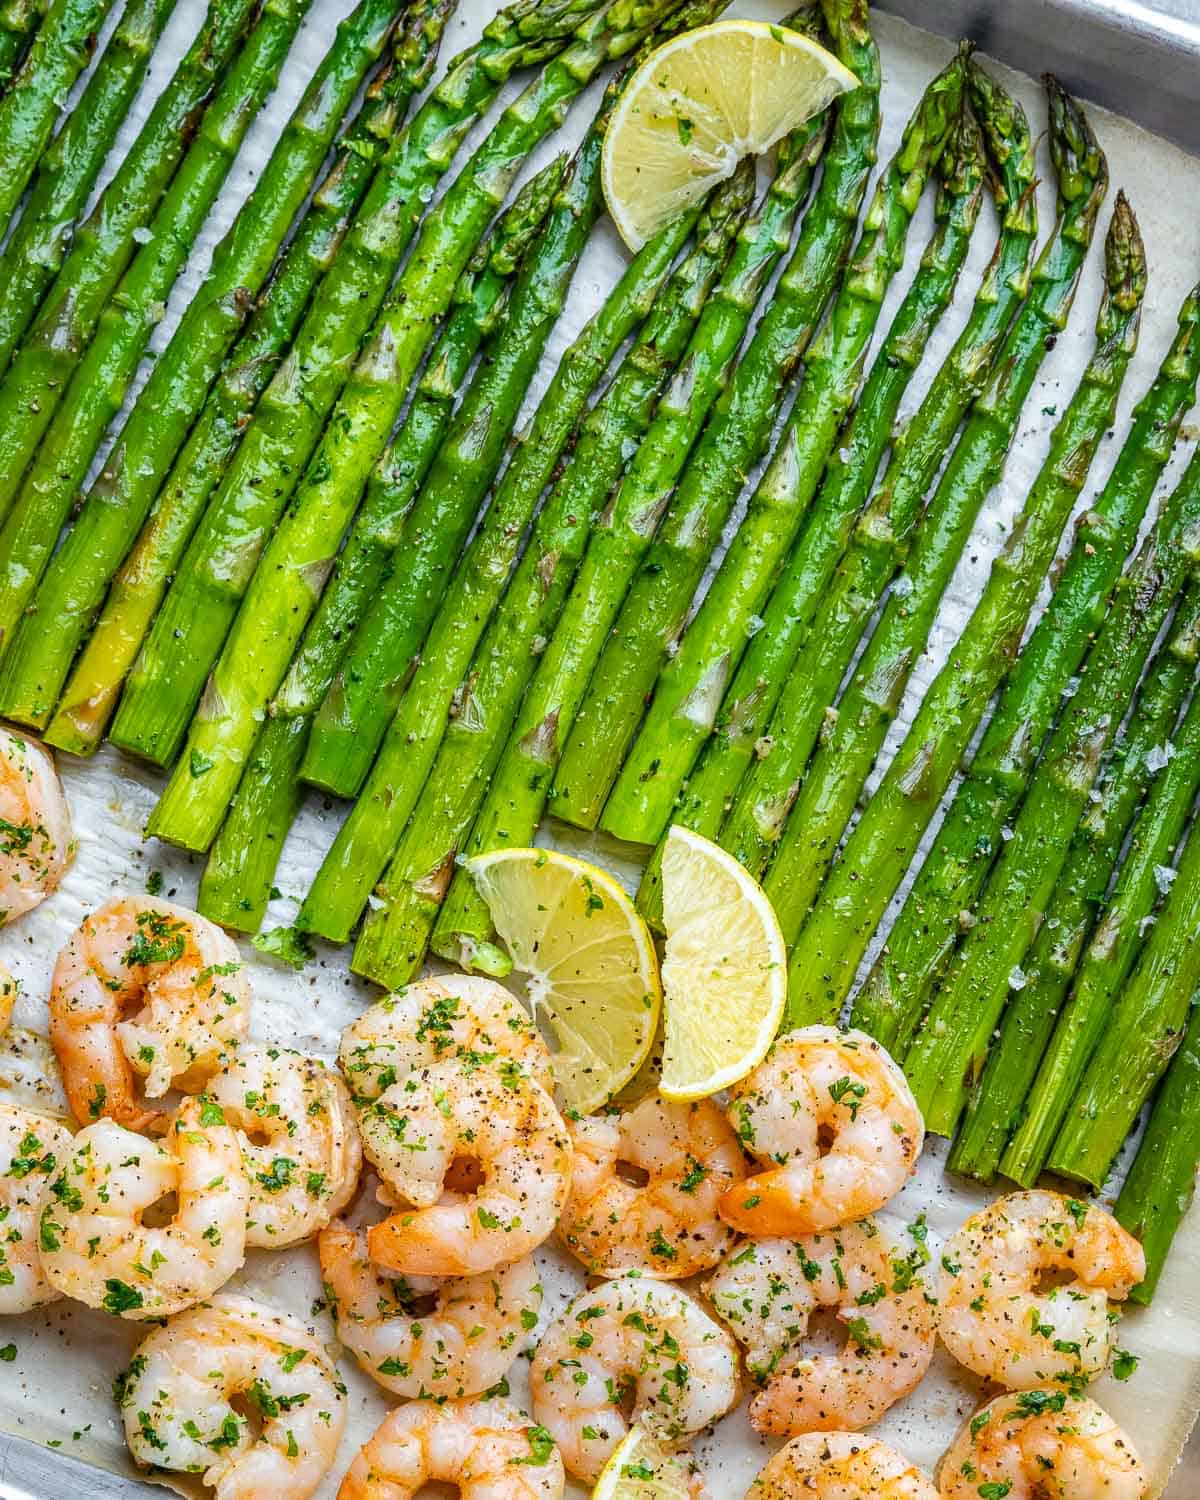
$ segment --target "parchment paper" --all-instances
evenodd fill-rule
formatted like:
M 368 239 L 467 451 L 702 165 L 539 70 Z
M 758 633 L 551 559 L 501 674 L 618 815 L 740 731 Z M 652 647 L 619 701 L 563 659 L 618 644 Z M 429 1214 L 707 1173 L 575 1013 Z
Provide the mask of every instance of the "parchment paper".
M 34 914 L 0 934 L 0 957 L 24 983 L 17 1021 L 44 1031 L 49 976 L 57 950 L 84 913 L 123 890 L 140 890 L 152 869 L 163 873 L 165 896 L 193 905 L 201 862 L 140 838 L 140 831 L 163 779 L 106 748 L 90 763 L 63 759 L 62 769 L 80 840 L 79 856 L 59 892 Z M 0 1336 L 18 1347 L 0 1379 L 0 1427 L 54 1445 L 111 1470 L 131 1472 L 109 1385 L 139 1337 L 137 1326 L 63 1301 L 40 1313 L 6 1321 Z M 1096 109 L 1092 115 L 1110 160 L 1113 185 L 1126 187 L 1141 221 L 1152 269 L 1141 346 L 1122 395 L 1121 419 L 1095 464 L 1092 489 L 1107 476 L 1133 402 L 1147 385 L 1171 337 L 1178 305 L 1200 269 L 1195 230 L 1200 162 L 1116 117 Z M 1200 1404 L 1200 1215 L 1193 1213 L 1181 1233 L 1152 1310 L 1129 1314 L 1120 1341 L 1143 1358 L 1140 1371 L 1127 1385 L 1103 1378 L 1093 1393 L 1131 1433 L 1160 1494 Z M 1029 400 L 1004 478 L 990 500 L 954 579 L 884 754 L 889 756 L 976 598 L 993 556 L 1045 453 L 1053 409 L 1067 400 L 1090 350 L 1098 286 L 1098 249 L 1093 250 L 1071 322 Z M 255 990 L 254 1034 L 332 1057 L 340 1029 L 371 997 L 371 990 L 348 976 L 346 953 L 325 949 L 302 975 L 279 968 L 241 944 Z M 153 342 L 160 349 L 202 276 L 213 244 L 255 178 L 287 114 L 349 5 L 348 0 L 316 0 L 272 103 L 257 121 Z M 931 1469 L 962 1417 L 978 1400 L 979 1385 L 941 1352 L 926 1382 L 874 1430 Z M 875 19 L 885 67 L 881 161 L 891 152 L 923 84 L 951 55 L 947 42 L 880 15 Z M 311 794 L 285 850 L 267 926 L 289 921 L 333 835 L 342 808 Z M 528 412 L 560 354 L 615 279 L 625 255 L 606 223 L 594 233 L 527 408 Z M 695 1446 L 716 1500 L 740 1498 L 773 1446 L 754 1435 L 738 1411 Z M 916 1177 L 894 1207 L 909 1216 L 926 1211 L 934 1238 L 944 1238 L 989 1195 L 941 1172 L 944 1143 L 931 1142 Z M 312 1248 L 282 1253 L 253 1252 L 237 1285 L 306 1317 L 320 1289 Z M 984 213 L 954 307 L 938 330 L 905 407 L 911 412 L 959 328 L 994 239 L 994 219 Z M 346 1356 L 340 1364 L 351 1393 L 351 1413 L 336 1469 L 319 1493 L 330 1497 L 354 1452 L 383 1416 L 389 1401 Z M 201 0 L 181 0 L 117 150 L 125 150 L 162 82 L 199 24 Z M 631 849 L 555 826 L 540 837 L 600 860 L 632 887 L 638 870 Z M 583 1283 L 576 1265 L 552 1250 L 542 1255 L 547 1291 L 543 1325 Z M 443 60 L 474 39 L 492 10 L 490 0 L 462 0 L 443 47 Z M 890 294 L 879 327 L 885 330 L 933 222 L 928 193 L 910 236 L 908 268 Z M 578 139 L 599 97 L 594 87 L 531 165 Z M 1044 100 L 1037 85 L 997 66 L 997 74 L 1022 99 L 1038 132 L 1045 128 Z M 728 13 L 780 17 L 786 5 L 737 0 Z M 1044 230 L 1053 221 L 1053 191 L 1044 184 L 1039 197 Z M 524 1389 L 524 1361 L 518 1360 L 512 1384 L 519 1399 Z M 313 1320 L 332 1339 L 328 1318 L 320 1313 Z

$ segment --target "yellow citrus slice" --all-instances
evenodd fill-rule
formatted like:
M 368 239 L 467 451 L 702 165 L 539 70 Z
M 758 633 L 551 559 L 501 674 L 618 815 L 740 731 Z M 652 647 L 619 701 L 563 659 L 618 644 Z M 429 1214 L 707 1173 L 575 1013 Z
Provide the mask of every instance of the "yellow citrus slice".
M 654 51 L 636 71 L 622 92 L 606 133 L 602 161 L 603 190 L 616 228 L 633 251 L 719 182 L 731 176 L 742 157 L 761 154 L 843 92 L 857 87 L 857 79 L 836 57 L 811 39 L 776 24 L 733 18 L 684 32 Z
M 737 860 L 710 840 L 676 825 L 669 830 L 662 862 L 663 915 L 666 943 L 662 974 L 665 997 L 665 1036 L 661 1091 L 666 1098 L 687 1100 L 707 1096 L 743 1078 L 764 1057 L 782 1021 L 787 991 L 786 948 L 778 920 L 763 889 Z
M 635 1422 L 607 1462 L 598 1479 L 592 1494 L 592 1500 L 689 1500 L 693 1493 L 685 1466 L 665 1451 L 640 1423 Z
M 607 873 L 583 861 L 542 848 L 496 850 L 469 860 L 467 866 L 517 969 L 524 974 L 532 1007 L 553 1048 L 555 1077 L 567 1105 L 585 1114 L 597 1109 L 634 1076 L 653 1042 L 661 1006 L 661 989 L 652 937 L 628 896 Z

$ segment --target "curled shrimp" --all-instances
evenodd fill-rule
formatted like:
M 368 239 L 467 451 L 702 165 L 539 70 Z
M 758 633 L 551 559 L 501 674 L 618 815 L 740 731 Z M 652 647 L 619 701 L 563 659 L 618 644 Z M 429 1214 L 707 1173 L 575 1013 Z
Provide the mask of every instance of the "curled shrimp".
M 393 1410 L 359 1452 L 338 1489 L 338 1500 L 412 1500 L 429 1481 L 455 1485 L 459 1500 L 563 1500 L 565 1484 L 562 1459 L 544 1430 L 534 1425 L 509 1400 L 494 1398 L 443 1403 L 417 1402 Z
M 219 927 L 196 913 L 150 897 L 137 895 L 115 899 L 85 918 L 60 953 L 54 970 L 50 1000 L 50 1031 L 71 1109 L 80 1125 L 106 1116 L 133 1130 L 163 1129 L 166 1116 L 137 1102 L 136 1077 L 141 1074 L 145 1096 L 155 1100 L 174 1087 L 190 1093 L 200 1089 L 219 1067 L 222 1053 L 247 1035 L 251 994 L 234 944 Z
M 237 1130 L 248 1179 L 250 1197 L 246 1241 L 249 1246 L 282 1248 L 311 1239 L 352 1198 L 361 1166 L 361 1147 L 348 1090 L 341 1078 L 321 1061 L 289 1050 L 244 1043 L 233 1059 L 207 1084 L 207 1097 L 222 1109 L 227 1123 Z
M 39 1218 L 41 1197 L 48 1179 L 71 1149 L 71 1134 L 61 1123 L 22 1107 L 0 1102 L 0 1268 L 0 1316 L 21 1313 L 54 1301 L 62 1294 L 46 1277 L 39 1252 Z
M 0 726 L 0 928 L 35 908 L 57 887 L 75 851 L 69 808 L 51 756 L 39 743 Z
M 965 1422 L 938 1464 L 937 1477 L 942 1500 L 978 1500 L 979 1496 L 998 1495 L 1023 1500 L 1139 1500 L 1149 1492 L 1146 1472 L 1128 1436 L 1095 1401 L 1049 1386 L 998 1395 Z
M 696 1301 L 678 1287 L 644 1277 L 632 1276 L 612 1280 L 578 1296 L 542 1337 L 529 1370 L 534 1413 L 558 1444 L 569 1473 L 593 1482 L 633 1421 L 639 1419 L 662 1444 L 675 1445 L 715 1421 L 736 1404 L 739 1393 L 737 1352 L 731 1336 Z
M 921 1270 L 929 1257 L 922 1236 L 914 1239 L 881 1222 L 866 1220 L 794 1242 L 778 1240 L 753 1241 L 735 1251 L 705 1286 L 707 1296 L 746 1349 L 749 1372 L 762 1386 L 749 1405 L 752 1425 L 760 1432 L 788 1436 L 806 1432 L 857 1429 L 871 1424 L 918 1385 L 929 1367 L 936 1341 L 935 1309 Z M 834 1309 L 847 1331 L 846 1345 L 836 1354 L 813 1354 L 804 1348 L 810 1317 L 819 1308 Z
M 474 1277 L 412 1281 L 384 1276 L 368 1259 L 366 1233 L 337 1220 L 319 1234 L 319 1251 L 323 1281 L 340 1337 L 362 1368 L 384 1388 L 400 1396 L 441 1399 L 476 1395 L 498 1384 L 512 1367 L 523 1335 L 535 1326 L 542 1301 L 542 1285 L 531 1257 Z
M 105 1118 L 79 1131 L 42 1195 L 38 1239 L 46 1277 L 59 1291 L 86 1304 L 130 1319 L 175 1314 L 212 1294 L 238 1270 L 244 1261 L 248 1189 L 236 1133 L 224 1123 L 220 1111 L 199 1098 L 185 1099 L 160 1145 Z M 175 1194 L 174 1215 L 162 1225 L 146 1224 L 145 1218 L 161 1200 Z
M 722 1192 L 746 1175 L 745 1163 L 736 1139 L 721 1110 L 709 1100 L 677 1104 L 650 1095 L 627 1111 L 591 1117 L 569 1124 L 574 1149 L 571 1193 L 558 1225 L 563 1241 L 593 1274 L 611 1276 L 642 1269 L 663 1279 L 682 1279 L 715 1265 L 735 1236 L 716 1215 Z M 643 1184 L 630 1181 L 620 1173 L 623 1163 L 645 1176 Z
M 1106 1368 L 1116 1332 L 1109 1314 L 1109 1299 L 1122 1300 L 1145 1273 L 1142 1245 L 1108 1213 L 1057 1193 L 1040 1190 L 1008 1194 L 971 1217 L 946 1243 L 939 1282 L 942 1339 L 954 1356 L 975 1373 L 1014 1389 L 1063 1378 L 1090 1379 Z M 1070 1274 L 1071 1281 L 1039 1291 L 1039 1280 L 1051 1273 Z
M 144 1339 L 117 1386 L 128 1446 L 139 1465 L 200 1474 L 219 1500 L 304 1500 L 314 1492 L 333 1463 L 346 1418 L 346 1391 L 314 1331 L 294 1316 L 267 1307 L 244 1295 L 224 1294 L 171 1320 Z
M 928 1477 L 900 1453 L 885 1444 L 854 1433 L 832 1432 L 797 1436 L 776 1453 L 754 1481 L 746 1500 L 939 1500 L 938 1492 Z
M 724 1194 L 719 1212 L 725 1221 L 750 1236 L 790 1237 L 818 1232 L 867 1216 L 892 1199 L 915 1168 L 924 1141 L 924 1122 L 901 1069 L 879 1044 L 864 1033 L 811 1025 L 780 1037 L 763 1063 L 731 1091 L 730 1118 L 744 1147 L 763 1169 Z
M 549 1049 L 521 1004 L 501 985 L 490 979 L 465 975 L 449 975 L 417 981 L 375 1003 L 347 1026 L 342 1035 L 338 1060 L 357 1100 L 373 1100 L 400 1077 L 435 1063 L 457 1061 L 476 1065 L 501 1059 L 516 1061 L 552 1094 L 554 1086 Z
M 390 1190 L 414 1207 L 402 1207 L 369 1231 L 370 1257 L 388 1269 L 411 1275 L 462 1276 L 477 1274 L 524 1257 L 551 1235 L 567 1197 L 571 1167 L 570 1140 L 564 1123 L 547 1092 L 512 1062 L 468 1068 L 456 1062 L 436 1064 L 402 1078 L 359 1114 L 364 1150 Z M 455 1181 L 465 1169 L 476 1168 L 482 1179 L 475 1190 L 443 1196 L 448 1176 Z

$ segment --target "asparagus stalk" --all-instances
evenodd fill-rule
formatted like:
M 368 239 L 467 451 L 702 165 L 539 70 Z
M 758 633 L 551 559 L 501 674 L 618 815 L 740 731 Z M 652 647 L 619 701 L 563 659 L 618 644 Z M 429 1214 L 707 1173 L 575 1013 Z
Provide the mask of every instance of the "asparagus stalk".
M 0 186 L 0 234 L 8 223 L 51 136 L 59 111 L 73 84 L 88 63 L 96 35 L 110 7 L 111 0 L 53 0 L 12 85 L 0 99 L 0 159 L 5 164 Z
M 494 517 L 531 515 L 549 473 L 535 439 L 547 433 L 554 466 L 566 446 L 566 428 L 553 425 L 559 405 L 553 383 L 540 406 L 529 437 L 509 466 L 485 522 L 464 559 L 364 789 L 324 861 L 297 920 L 301 928 L 338 941 L 346 941 L 424 788 L 450 718 L 461 680 L 470 678 L 487 693 L 490 671 L 509 666 L 523 687 L 569 585 L 592 520 L 652 420 L 655 400 L 686 347 L 739 220 L 724 218 L 723 193 L 701 219 L 696 247 L 672 276 L 609 386 L 583 422 L 574 447 L 543 508 L 508 591 L 503 592 L 518 539 L 493 527 Z M 638 291 L 638 259 L 652 250 L 650 242 L 627 272 L 631 295 L 648 311 L 651 300 Z M 582 413 L 585 396 L 581 380 L 567 404 L 575 419 Z M 586 356 L 583 368 L 599 381 L 609 362 Z M 656 287 L 669 267 L 656 259 L 650 275 Z M 497 732 L 486 743 L 503 742 L 503 726 L 493 717 Z M 664 232 L 687 234 L 695 217 L 689 214 L 680 230 Z M 586 350 L 593 335 L 586 329 L 580 341 Z M 744 178 L 735 178 L 730 194 L 743 188 Z M 506 711 L 495 697 L 492 715 Z M 482 670 L 471 671 L 473 653 Z
M 393 0 L 363 0 L 339 28 L 250 194 L 213 256 L 207 277 L 154 367 L 66 539 L 46 573 L 0 670 L 0 714 L 43 729 L 52 713 L 79 643 L 103 601 L 105 586 L 134 540 L 252 305 L 370 67 L 378 60 L 394 21 Z M 53 485 L 42 478 L 26 513 L 39 522 L 65 512 L 111 419 L 118 413 L 149 332 L 249 122 L 272 84 L 306 6 L 283 12 L 272 36 L 257 30 L 228 82 L 237 108 L 224 120 L 220 94 L 154 221 L 154 241 L 141 250 L 100 321 L 100 334 L 84 359 L 45 440 L 57 457 Z M 25 547 L 22 593 L 28 599 L 46 548 Z M 196 149 L 207 141 L 213 146 L 206 161 Z M 156 244 L 160 236 L 177 247 L 169 252 Z M 21 513 L 24 495 L 10 517 L 11 525 Z M 255 47 L 261 55 L 257 68 L 250 65 Z
M 0 9 L 0 89 L 6 89 L 14 76 L 44 15 L 45 7 L 41 0 L 9 0 Z
M 1158 750 L 1170 737 L 1193 676 L 1196 656 L 1195 614 L 1155 661 L 1123 736 L 1114 750 L 1099 801 L 1090 805 L 1078 824 L 1052 898 L 1022 968 L 1024 980 L 1010 998 L 979 1081 L 971 1090 L 963 1123 L 948 1161 L 954 1171 L 991 1182 L 1051 1039 L 1076 968 L 1106 894 L 1127 833 L 1152 783 Z
M 1175 1233 L 1193 1200 L 1200 1152 L 1200 997 L 1193 996 L 1185 1035 L 1154 1098 L 1148 1125 L 1114 1210 L 1117 1220 L 1141 1240 L 1146 1256 L 1146 1275 L 1130 1292 L 1131 1300 L 1147 1306 L 1153 1298 Z
M 1157 779 L 1139 819 L 1113 891 L 1075 974 L 1069 1002 L 1059 1017 L 1025 1104 L 1024 1116 L 1001 1160 L 1001 1171 L 1027 1187 L 1033 1185 L 1043 1169 L 1070 1102 L 1123 988 L 1161 891 L 1160 883 L 1179 843 L 1200 782 L 1200 697 L 1194 696 L 1170 749 L 1162 748 L 1156 760 L 1174 752 Z
M 1047 1161 L 1050 1170 L 1100 1189 L 1141 1108 L 1182 1042 L 1192 999 L 1200 985 L 1200 839 L 1191 836 L 1180 856 L 1171 888 L 1071 1102 L 1061 1132 Z
M 870 491 L 891 436 L 902 396 L 952 292 L 967 251 L 978 203 L 969 197 L 953 200 L 939 193 L 939 209 L 946 215 L 886 336 L 853 413 L 829 462 L 811 525 L 799 539 L 728 690 L 711 740 L 707 724 L 681 715 L 673 721 L 657 776 L 664 792 L 691 771 L 668 817 L 716 839 L 737 787 L 761 746 L 769 720 L 855 519 Z M 974 64 L 968 75 L 993 166 L 992 184 L 1003 219 L 1000 239 L 967 323 L 920 411 L 920 430 L 931 437 L 929 445 L 909 444 L 914 482 L 923 495 L 970 399 L 977 393 L 1013 310 L 1025 293 L 1036 231 L 1031 188 L 1034 164 L 1025 112 Z M 645 871 L 637 900 L 652 926 L 661 925 L 661 842 Z M 894 492 L 901 480 L 898 454 L 884 488 Z M 649 808 L 663 800 L 657 791 L 646 800 Z
M 231 463 L 255 405 L 300 326 L 312 296 L 338 252 L 374 172 L 411 99 L 428 81 L 451 7 L 447 0 L 427 0 L 409 7 L 394 42 L 390 64 L 369 84 L 364 106 L 339 143 L 333 166 L 318 188 L 245 331 L 232 352 L 154 504 L 151 515 L 115 578 L 97 624 L 76 666 L 45 736 L 47 742 L 76 754 L 94 753 L 113 713 L 122 684 L 208 500 Z
M 0 369 L 4 369 L 67 253 L 76 222 L 146 72 L 150 56 L 176 0 L 133 0 L 121 17 L 79 101 L 42 158 L 23 212 L 0 258 Z
M 318 714 L 303 770 L 304 777 L 317 786 L 343 796 L 353 796 L 359 789 L 394 713 L 409 672 L 409 641 L 403 631 L 396 628 L 393 595 L 402 603 L 406 592 L 403 580 L 393 580 L 376 600 L 349 647 L 338 675 Z M 497 513 L 498 529 L 516 527 L 523 533 L 532 511 L 526 506 L 514 517 Z M 689 8 L 710 19 L 715 7 L 707 2 Z M 490 538 L 509 554 L 518 537 L 506 548 L 502 536 Z M 602 142 L 598 133 L 593 147 L 598 154 Z
M 391 517 L 392 545 L 411 527 L 408 573 L 422 580 L 424 598 L 431 597 L 439 565 L 435 552 L 455 546 L 449 527 L 463 524 L 453 513 L 430 520 L 424 493 L 407 517 L 408 504 L 433 460 L 478 351 L 501 318 L 513 276 L 529 244 L 542 225 L 563 180 L 565 160 L 559 156 L 529 181 L 473 258 L 456 291 L 453 310 L 432 353 L 395 446 L 379 462 L 362 513 L 268 715 L 230 813 L 214 843 L 200 886 L 199 907 L 208 917 L 235 928 L 257 930 L 269 896 L 278 855 L 300 801 L 299 767 L 312 717 L 329 683 L 354 617 L 378 585 L 385 560 L 372 554 L 381 549 L 385 513 Z M 570 189 L 557 206 L 560 215 L 576 218 L 578 206 Z M 372 514 L 372 539 L 358 542 L 361 522 Z M 501 361 L 494 346 L 487 356 L 492 369 Z M 550 228 L 542 241 L 562 239 Z M 472 391 L 487 383 L 481 372 Z M 464 499 L 464 508 L 473 515 L 473 503 Z
M 8 667 L 23 609 L 31 603 L 58 536 L 109 424 L 118 412 L 174 282 L 233 163 L 245 134 L 275 87 L 284 60 L 312 0 L 271 0 L 218 90 L 150 226 L 151 239 L 138 252 L 99 319 L 95 337 L 71 379 L 0 534 L 0 647 L 5 653 L 0 692 L 7 716 L 45 725 L 71 658 L 55 662 L 52 681 L 41 678 L 41 669 L 61 638 L 73 649 L 79 638 L 71 568 L 90 578 L 88 549 L 98 534 L 123 527 L 122 504 L 140 477 L 135 465 L 156 455 L 172 402 L 183 402 L 183 377 L 193 346 L 174 340 L 156 370 L 155 396 L 122 432 L 99 482 L 103 498 L 86 510 L 78 538 L 65 550 L 48 596 L 35 602 L 39 612 L 20 641 L 25 655 Z M 212 281 L 221 284 L 228 268 L 249 269 L 249 257 L 231 256 L 213 270 Z M 236 302 L 237 284 L 224 279 L 224 300 Z M 199 334 L 198 319 L 184 317 L 190 333 Z M 312 152 L 314 173 L 325 150 Z M 245 313 L 231 310 L 235 326 Z M 297 153 L 284 149 L 291 166 Z
M 687 348 L 710 292 L 734 244 L 733 256 L 748 254 L 752 239 L 736 241 L 753 191 L 753 170 L 746 164 L 714 194 L 700 222 L 697 241 L 603 398 L 589 415 L 573 453 L 539 517 L 532 541 L 459 690 L 430 779 L 380 888 L 385 906 L 367 918 L 352 961 L 358 971 L 379 978 L 411 972 L 422 956 L 459 846 L 488 784 L 537 657 L 539 637 L 550 635 L 567 594 L 591 525 L 652 418 L 655 400 Z M 388 769 L 382 757 L 371 784 L 376 803 Z M 363 825 L 368 836 L 380 828 L 378 815 Z M 392 734 L 384 749 L 394 754 L 401 741 Z
M 149 822 L 153 833 L 189 848 L 206 848 L 217 831 L 253 743 L 260 717 L 279 685 L 367 479 L 403 407 L 407 387 L 430 336 L 432 323 L 445 312 L 456 281 L 529 152 L 561 121 L 570 103 L 605 64 L 633 50 L 676 5 L 669 0 L 616 0 L 580 26 L 566 51 L 511 105 L 426 222 L 412 256 L 375 325 L 289 507 L 268 548 L 211 678 L 212 688 L 191 727 L 185 761 L 178 766 Z
M 1199 288 L 1180 308 L 1178 333 L 1152 385 L 1135 410 L 1132 426 L 1102 491 L 1082 517 L 1073 547 L 1049 604 L 1017 660 L 964 781 L 959 788 L 882 952 L 855 1003 L 856 1023 L 902 1053 L 959 932 L 959 913 L 970 909 L 984 881 L 1003 826 L 1020 797 L 1065 688 L 1103 618 L 1108 596 L 1135 540 L 1152 491 L 1169 458 L 1184 415 L 1194 400 L 1200 367 Z M 896 757 L 850 840 L 843 874 L 830 877 L 843 906 L 836 912 L 822 901 L 812 952 L 820 952 L 830 1006 L 835 1011 L 849 991 L 859 962 L 962 753 L 955 739 L 926 797 L 923 777 L 909 790 L 899 774 L 912 764 L 911 753 Z M 964 718 L 974 724 L 982 715 L 992 679 L 985 677 Z M 1003 640 L 1002 620 L 995 635 L 980 642 L 982 658 Z M 999 581 L 988 592 L 988 613 L 1007 593 Z M 927 741 L 909 738 L 910 753 Z
M 135 233 L 145 230 L 190 144 L 220 77 L 226 71 L 256 9 L 253 0 L 211 0 L 204 24 L 155 105 L 131 149 L 85 221 L 0 384 L 0 523 L 5 519 L 33 457 L 71 377 L 89 343 L 101 313 L 136 250 Z
M 565 744 L 551 793 L 555 816 L 581 827 L 594 828 L 640 722 L 647 695 L 654 689 L 650 723 L 664 703 L 690 694 L 697 662 L 731 658 L 730 638 L 746 637 L 746 621 L 758 610 L 764 573 L 808 507 L 839 427 L 855 396 L 868 346 L 890 282 L 903 263 L 908 228 L 931 170 L 941 155 L 957 119 L 968 120 L 968 152 L 978 162 L 978 130 L 962 109 L 964 60 L 961 54 L 929 85 L 905 129 L 899 149 L 878 184 L 848 270 L 822 330 L 806 359 L 804 381 L 768 475 L 751 502 L 750 512 L 681 646 L 655 688 L 655 679 L 682 632 L 693 597 L 737 495 L 732 487 L 691 480 L 687 472 L 622 605 Z M 603 825 L 610 830 L 622 824 L 618 796 Z M 765 495 L 772 518 L 766 522 L 758 513 Z
M 581 15 L 590 15 L 602 0 L 519 0 L 490 24 L 479 44 L 460 55 L 383 159 L 356 219 L 306 316 L 290 352 L 257 403 L 254 421 L 204 515 L 134 666 L 111 736 L 117 746 L 163 766 L 175 759 L 208 674 L 221 649 L 269 537 L 301 479 L 363 341 L 384 304 L 389 285 L 439 179 L 447 172 L 464 135 L 517 68 L 553 57 L 565 47 Z M 444 266 L 455 282 L 483 232 Z M 448 208 L 436 210 L 430 225 L 454 227 L 451 217 L 464 191 L 461 187 Z M 419 278 L 428 242 L 424 237 L 415 249 L 405 281 Z M 510 181 L 507 164 L 497 183 L 501 189 Z M 469 166 L 458 183 L 474 181 Z
M 1069 699 L 1049 739 L 1005 846 L 999 855 L 977 909 L 977 925 L 970 930 L 905 1059 L 906 1072 L 929 1129 L 951 1135 L 964 1103 L 966 1083 L 980 1074 L 993 1030 L 1003 1009 L 1012 976 L 1019 972 L 1064 862 L 1072 833 L 1085 809 L 1101 763 L 1162 623 L 1185 577 L 1200 556 L 1200 458 L 1189 467 L 1131 568 L 1123 575 L 1075 696 Z

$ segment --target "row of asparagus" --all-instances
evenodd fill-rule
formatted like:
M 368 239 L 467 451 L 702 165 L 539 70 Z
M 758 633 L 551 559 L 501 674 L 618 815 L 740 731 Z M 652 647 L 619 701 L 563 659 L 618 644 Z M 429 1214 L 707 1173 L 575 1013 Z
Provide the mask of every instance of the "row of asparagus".
M 602 204 L 599 154 L 623 75 L 617 74 L 572 161 L 556 158 L 509 196 L 525 162 L 604 65 L 717 15 L 721 0 L 522 0 L 500 13 L 409 116 L 433 71 L 452 0 L 363 0 L 343 24 L 85 494 L 84 480 L 133 382 L 156 320 L 303 19 L 306 0 L 216 1 L 91 215 L 72 229 L 142 80 L 171 3 L 129 0 L 73 109 L 47 144 L 108 7 L 59 0 L 0 16 L 14 77 L 0 98 L 0 149 L 16 169 L 0 188 L 0 223 L 24 200 L 0 266 L 0 713 L 83 755 L 104 739 L 172 771 L 149 831 L 207 856 L 200 909 L 234 929 L 258 931 L 306 785 L 355 800 L 295 921 L 259 942 L 298 961 L 310 936 L 355 943 L 353 968 L 391 987 L 414 975 L 428 951 L 490 973 L 507 966 L 461 856 L 532 841 L 543 813 L 653 846 L 674 820 L 714 837 L 766 883 L 791 949 L 789 1020 L 854 1019 L 903 1058 L 932 1129 L 953 1136 L 956 1169 L 1030 1183 L 1046 1168 L 1098 1187 L 1160 1078 L 1153 1118 L 1118 1209 L 1151 1246 L 1150 1296 L 1200 1150 L 1200 1038 L 1189 1007 L 1200 980 L 1200 838 L 1185 839 L 1197 783 L 1200 459 L 1194 459 L 1126 567 L 1200 376 L 1196 298 L 1064 560 L 1052 598 L 1022 648 L 1040 591 L 1106 434 L 1137 342 L 1146 264 L 1130 206 L 1116 198 L 1092 356 L 976 608 L 869 797 L 864 795 L 983 504 L 998 480 L 1046 354 L 1066 325 L 1108 186 L 1104 157 L 1078 105 L 1049 84 L 1057 217 L 1039 252 L 1031 133 L 1021 108 L 963 50 L 928 87 L 867 201 L 878 141 L 880 70 L 864 0 L 822 0 L 785 22 L 830 44 L 861 86 L 783 142 L 761 203 L 749 165 L 648 243 L 565 354 L 525 431 L 513 430 Z M 962 330 L 902 432 L 897 414 L 954 292 L 989 191 L 1000 234 Z M 868 370 L 867 357 L 921 197 L 936 187 L 935 229 Z M 950 789 L 952 799 L 881 953 L 851 999 L 872 939 Z M 518 69 L 537 70 L 429 210 L 467 135 Z M 701 582 L 789 392 L 792 407 L 711 584 Z M 657 853 L 638 897 L 651 923 L 661 920 Z

